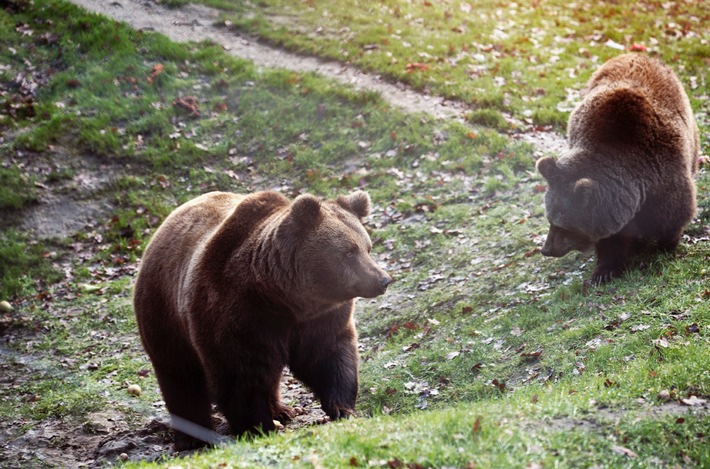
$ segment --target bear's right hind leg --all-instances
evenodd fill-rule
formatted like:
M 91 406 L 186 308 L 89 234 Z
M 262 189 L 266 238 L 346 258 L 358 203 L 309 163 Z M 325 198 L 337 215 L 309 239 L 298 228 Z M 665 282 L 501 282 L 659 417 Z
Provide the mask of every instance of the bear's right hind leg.
M 158 380 L 167 408 L 171 415 L 174 430 L 174 446 L 176 451 L 182 451 L 194 449 L 205 446 L 207 442 L 183 432 L 181 428 L 190 431 L 186 426 L 191 427 L 193 433 L 200 433 L 200 428 L 206 429 L 205 434 L 211 434 L 212 425 L 211 412 L 211 405 L 204 375 L 200 365 L 196 358 L 188 361 L 193 363 L 179 363 L 180 367 L 174 364 L 168 369 L 155 367 Z M 187 424 L 180 423 L 187 420 Z M 172 417 L 177 415 L 178 419 Z
M 657 245 L 660 250 L 666 252 L 670 252 L 676 249 L 679 244 L 682 237 L 684 230 L 683 226 L 681 228 L 671 232 L 671 233 L 664 236 L 659 239 Z

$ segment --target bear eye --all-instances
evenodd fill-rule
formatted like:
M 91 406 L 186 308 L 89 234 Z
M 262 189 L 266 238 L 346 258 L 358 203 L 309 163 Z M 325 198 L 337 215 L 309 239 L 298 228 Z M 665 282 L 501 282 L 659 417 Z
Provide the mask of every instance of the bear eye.
M 357 252 L 358 248 L 356 247 L 351 247 L 346 253 L 346 257 L 354 257 Z

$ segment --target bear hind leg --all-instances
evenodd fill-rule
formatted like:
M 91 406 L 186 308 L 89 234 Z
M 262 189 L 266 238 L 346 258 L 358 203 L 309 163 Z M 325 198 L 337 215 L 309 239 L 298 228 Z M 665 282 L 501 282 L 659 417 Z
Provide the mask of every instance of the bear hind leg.
M 198 448 L 208 444 L 203 439 L 197 438 L 181 431 L 185 426 L 180 424 L 181 419 L 191 423 L 190 427 L 202 428 L 206 429 L 205 434 L 209 433 L 212 428 L 211 405 L 204 374 L 196 357 L 192 364 L 182 362 L 180 367 L 173 366 L 169 370 L 155 365 L 156 374 L 167 408 L 170 413 L 174 429 L 174 446 L 176 451 L 184 451 Z M 176 420 L 173 415 L 180 418 Z
M 296 413 L 293 408 L 282 404 L 277 393 L 271 404 L 271 412 L 274 420 L 284 423 L 290 422 L 296 415 Z
M 675 250 L 679 244 L 683 234 L 684 229 L 681 226 L 681 228 L 667 235 L 660 238 L 657 243 L 658 247 L 661 251 L 668 252 Z

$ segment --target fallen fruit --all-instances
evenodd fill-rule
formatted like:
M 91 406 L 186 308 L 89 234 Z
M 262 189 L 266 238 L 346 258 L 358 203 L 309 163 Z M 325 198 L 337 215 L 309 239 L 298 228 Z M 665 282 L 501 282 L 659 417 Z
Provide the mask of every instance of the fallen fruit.
M 136 396 L 140 396 L 142 391 L 140 387 L 141 386 L 139 386 L 135 384 L 132 384 L 128 386 L 127 390 L 129 394 Z

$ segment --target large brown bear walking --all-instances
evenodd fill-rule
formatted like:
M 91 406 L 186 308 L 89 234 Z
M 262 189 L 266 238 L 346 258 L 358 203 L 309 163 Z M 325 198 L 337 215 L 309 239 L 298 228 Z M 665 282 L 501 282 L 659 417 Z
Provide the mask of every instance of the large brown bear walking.
M 257 429 L 268 431 L 275 429 L 274 421 L 291 419 L 292 411 L 279 402 L 279 382 L 285 366 L 314 391 L 327 415 L 333 420 L 353 414 L 358 387 L 358 354 L 353 316 L 354 297 L 375 297 L 384 293 L 391 279 L 370 257 L 371 241 L 360 220 L 370 212 L 370 199 L 366 192 L 359 191 L 325 202 L 310 195 L 301 195 L 292 202 L 276 192 L 261 192 L 248 195 L 214 192 L 198 197 L 175 210 L 159 228 L 146 249 L 135 288 L 134 305 L 143 345 L 153 365 L 169 413 L 210 430 L 212 402 L 216 403 L 236 435 Z M 181 450 L 197 447 L 204 443 L 180 431 L 175 432 L 175 448 Z
M 688 99 L 679 81 L 670 68 L 647 56 L 630 54 L 617 57 L 605 63 L 592 77 L 583 93 L 584 99 L 572 113 L 568 123 L 568 137 L 570 149 L 557 160 L 547 157 L 537 160 L 537 169 L 550 184 L 545 196 L 546 214 L 551 226 L 542 253 L 547 256 L 561 257 L 571 250 L 596 249 L 597 265 L 592 277 L 594 283 L 606 282 L 622 273 L 637 241 L 655 242 L 660 249 L 672 250 L 678 245 L 685 227 L 693 218 L 696 208 L 696 190 L 693 176 L 697 172 L 699 147 L 698 132 Z

